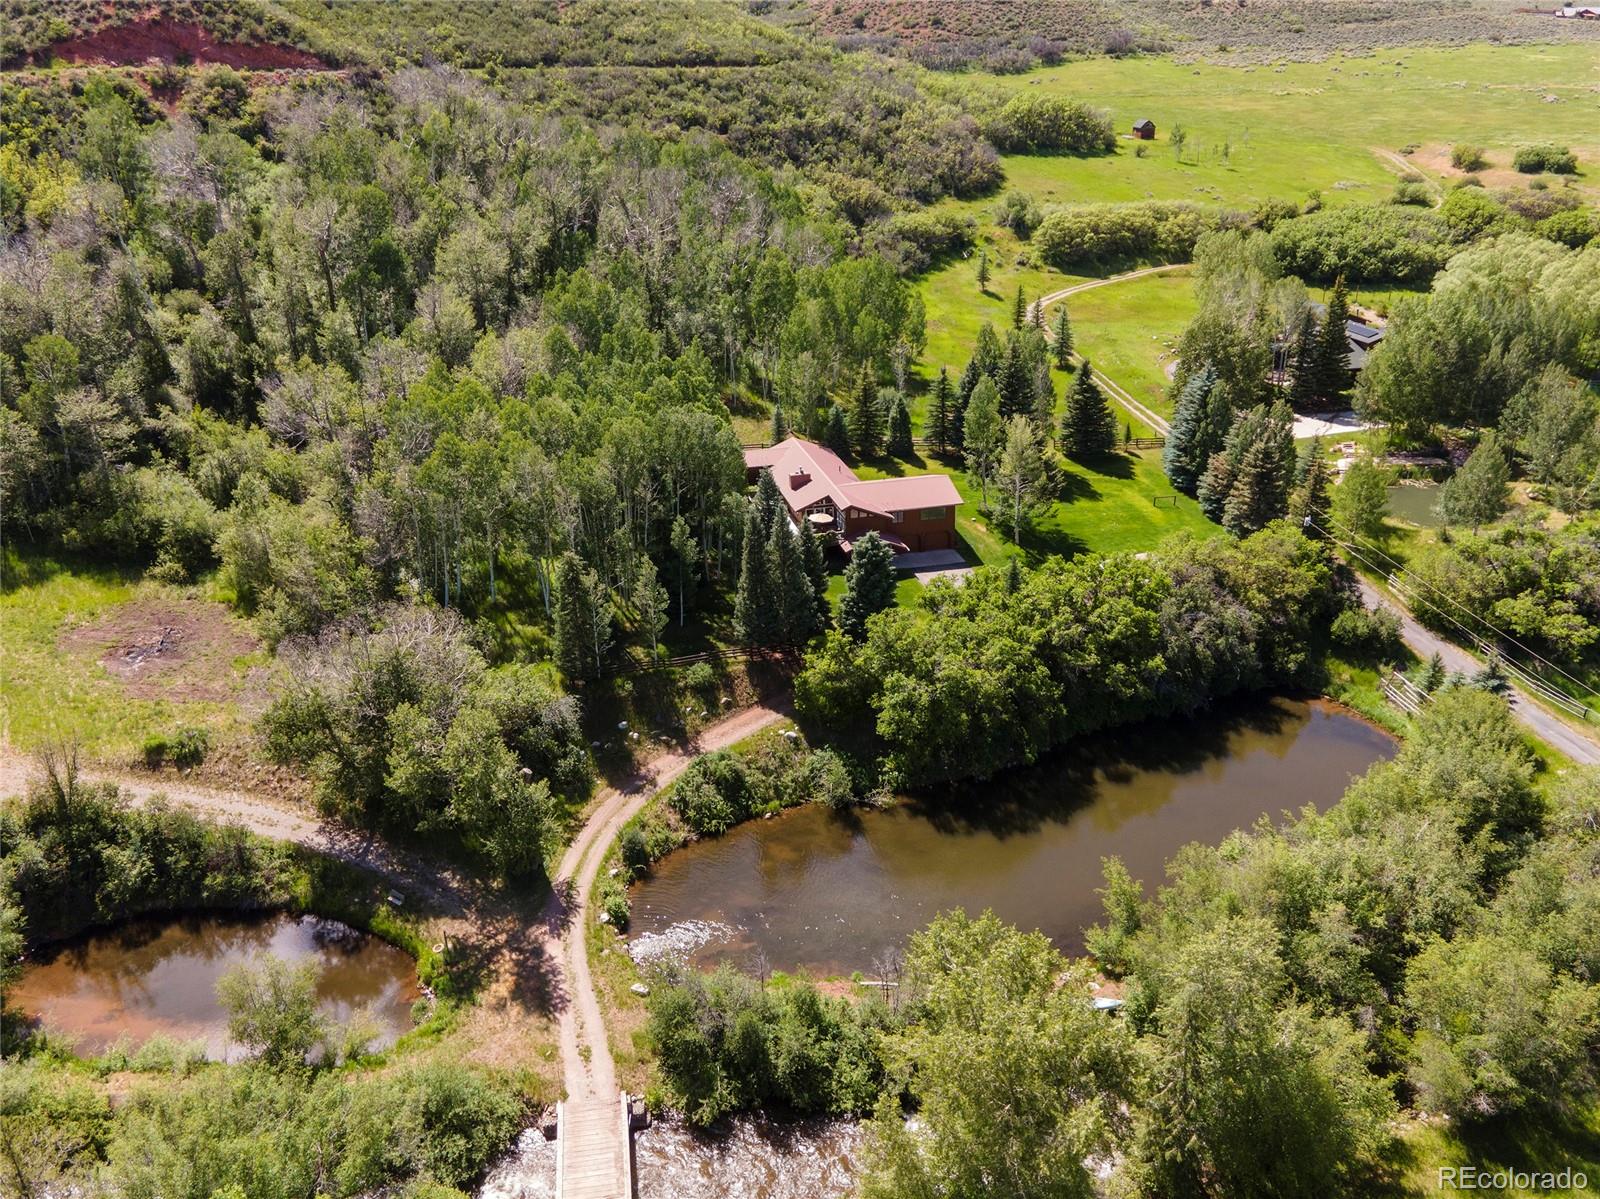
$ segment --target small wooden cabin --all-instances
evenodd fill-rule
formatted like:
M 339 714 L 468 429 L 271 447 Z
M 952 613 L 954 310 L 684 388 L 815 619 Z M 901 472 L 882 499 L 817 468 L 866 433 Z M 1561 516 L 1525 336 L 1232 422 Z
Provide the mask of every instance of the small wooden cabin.
M 1153 140 L 1156 135 L 1156 127 L 1151 119 L 1145 118 L 1133 123 L 1132 130 L 1134 137 L 1140 140 Z

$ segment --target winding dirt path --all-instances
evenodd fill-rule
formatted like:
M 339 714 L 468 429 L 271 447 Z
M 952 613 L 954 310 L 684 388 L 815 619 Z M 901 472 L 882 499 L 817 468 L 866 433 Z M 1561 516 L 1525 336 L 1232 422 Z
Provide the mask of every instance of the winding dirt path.
M 1187 270 L 1190 264 L 1166 264 L 1121 273 L 1107 277 L 1085 281 L 1041 296 L 1037 302 L 1043 310 L 1081 292 L 1152 275 Z M 1104 372 L 1097 370 L 1095 374 L 1097 380 L 1116 402 L 1158 434 L 1165 437 L 1170 431 L 1169 422 L 1138 400 L 1124 388 L 1106 376 Z M 1078 363 L 1085 361 L 1082 355 L 1074 351 L 1071 357 Z M 1047 320 L 1044 332 L 1047 341 L 1052 339 Z
M 567 1098 L 616 1101 L 617 1091 L 614 1062 L 589 968 L 585 917 L 589 894 L 607 850 L 625 822 L 702 753 L 723 748 L 789 717 L 785 708 L 763 705 L 742 709 L 706 728 L 692 742 L 659 755 L 619 786 L 601 790 L 553 874 L 551 894 L 535 917 L 491 888 L 437 860 L 393 846 L 376 836 L 260 794 L 190 785 L 180 778 L 150 777 L 86 769 L 79 773 L 90 781 L 113 781 L 138 805 L 159 797 L 213 820 L 235 822 L 263 837 L 294 843 L 372 871 L 404 893 L 421 897 L 469 942 L 487 976 L 482 1002 L 518 1022 L 553 1015 L 558 1028 Z M 0 797 L 21 794 L 37 770 L 34 760 L 7 747 L 0 748 Z

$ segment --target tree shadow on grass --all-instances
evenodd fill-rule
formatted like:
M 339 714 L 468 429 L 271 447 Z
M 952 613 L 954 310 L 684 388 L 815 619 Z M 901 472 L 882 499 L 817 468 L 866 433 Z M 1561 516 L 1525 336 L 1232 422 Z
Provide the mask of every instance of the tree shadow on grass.
M 1134 475 L 1134 460 L 1124 453 L 1103 454 L 1079 459 L 1070 458 L 1067 460 L 1080 469 L 1100 476 L 1125 480 L 1132 479 Z

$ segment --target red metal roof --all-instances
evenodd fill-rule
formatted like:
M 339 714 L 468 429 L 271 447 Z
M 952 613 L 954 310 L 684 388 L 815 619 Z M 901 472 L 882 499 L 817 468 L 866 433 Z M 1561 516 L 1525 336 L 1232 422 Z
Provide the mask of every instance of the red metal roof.
M 837 508 L 857 507 L 882 515 L 909 509 L 961 505 L 960 496 L 948 475 L 934 474 L 862 482 L 837 454 L 825 447 L 792 436 L 772 446 L 744 450 L 746 468 L 769 468 L 790 510 L 797 513 L 826 497 Z

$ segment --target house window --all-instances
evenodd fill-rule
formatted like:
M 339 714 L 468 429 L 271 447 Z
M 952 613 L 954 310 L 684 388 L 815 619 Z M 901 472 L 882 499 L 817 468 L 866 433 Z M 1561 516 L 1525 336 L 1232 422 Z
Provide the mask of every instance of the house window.
M 924 521 L 936 521 L 944 519 L 948 509 L 944 507 L 934 507 L 921 510 L 921 519 Z
M 904 514 L 902 510 L 891 510 L 890 516 L 893 523 L 901 523 Z

